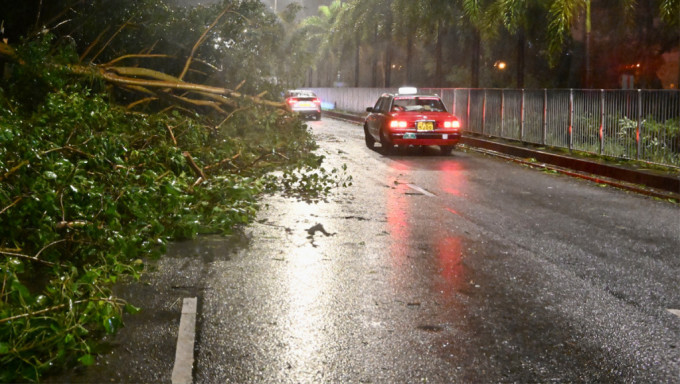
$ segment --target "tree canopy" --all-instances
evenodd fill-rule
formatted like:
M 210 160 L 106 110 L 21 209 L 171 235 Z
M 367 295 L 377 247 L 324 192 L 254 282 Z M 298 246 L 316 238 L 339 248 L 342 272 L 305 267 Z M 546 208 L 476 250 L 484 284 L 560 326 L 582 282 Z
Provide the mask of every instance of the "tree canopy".
M 515 71 L 515 84 L 520 87 L 592 87 L 615 88 L 619 86 L 619 75 L 633 72 L 642 87 L 660 87 L 656 74 L 664 53 L 680 51 L 680 32 L 677 0 L 616 1 L 612 0 L 499 0 L 407 1 L 354 0 L 343 2 L 344 6 L 332 25 L 316 31 L 310 45 L 324 41 L 324 52 L 332 52 L 339 65 L 343 82 L 364 85 L 393 86 L 397 83 L 410 83 L 421 86 L 489 87 L 510 85 L 510 77 L 500 72 L 493 64 L 502 60 Z M 317 70 L 325 70 L 318 64 L 327 62 L 329 55 L 319 54 Z M 318 76 L 315 85 L 332 85 L 322 76 Z M 380 68 L 376 81 L 375 70 L 359 72 L 358 68 Z M 679 77 L 673 84 L 677 88 Z

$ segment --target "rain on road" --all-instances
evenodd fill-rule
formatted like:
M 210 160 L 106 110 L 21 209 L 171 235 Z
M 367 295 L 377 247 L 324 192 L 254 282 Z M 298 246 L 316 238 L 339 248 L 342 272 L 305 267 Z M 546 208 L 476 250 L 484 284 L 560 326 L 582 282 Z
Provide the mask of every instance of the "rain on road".
M 310 123 L 329 168 L 346 164 L 354 186 L 334 191 L 326 202 L 308 203 L 283 197 L 268 197 L 257 222 L 232 239 L 208 237 L 172 245 L 145 286 L 128 290 L 129 301 L 143 300 L 147 314 L 130 318 L 107 362 L 92 369 L 117 381 L 169 381 L 181 297 L 198 296 L 199 306 L 194 375 L 195 383 L 456 382 L 680 382 L 680 318 L 668 310 L 680 309 L 680 256 L 680 208 L 672 204 L 459 149 L 450 156 L 439 156 L 437 149 L 403 150 L 388 158 L 364 147 L 361 127 L 328 119 Z M 94 377 L 81 374 L 70 377 L 74 383 Z

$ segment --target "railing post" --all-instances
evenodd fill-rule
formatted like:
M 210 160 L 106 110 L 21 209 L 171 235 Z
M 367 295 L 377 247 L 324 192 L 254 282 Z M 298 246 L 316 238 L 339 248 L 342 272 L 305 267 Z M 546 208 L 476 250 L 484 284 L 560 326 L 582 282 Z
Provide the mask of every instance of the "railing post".
M 470 122 L 470 118 L 471 100 L 471 89 L 468 88 L 467 108 L 467 117 L 466 124 L 469 130 L 471 125 Z
M 483 136 L 485 134 L 486 114 L 487 92 L 485 88 L 484 90 L 483 97 L 482 116 L 482 127 L 481 132 Z
M 525 119 L 525 91 L 523 88 L 521 91 L 520 112 L 520 142 L 524 142 Z
M 548 101 L 547 94 L 547 89 L 544 89 L 543 106 L 542 130 L 541 143 L 542 145 L 546 145 L 547 129 L 547 99 Z
M 600 96 L 600 123 L 599 130 L 600 146 L 599 155 L 603 155 L 604 151 L 605 137 L 604 138 L 605 120 L 605 93 L 604 89 L 601 89 Z
M 569 104 L 568 127 L 567 137 L 568 145 L 568 149 L 571 153 L 573 146 L 573 138 L 572 134 L 573 126 L 574 104 L 574 90 L 570 88 L 569 100 Z
M 456 88 L 455 88 L 451 91 L 453 91 L 453 98 L 452 113 L 455 117 L 456 113 Z
M 504 89 L 501 89 L 501 93 L 500 112 L 500 137 L 503 138 L 504 136 Z
M 638 88 L 638 92 L 637 105 L 638 103 L 637 114 L 636 139 L 636 160 L 640 160 L 641 154 L 641 141 L 640 137 L 642 126 L 642 90 Z

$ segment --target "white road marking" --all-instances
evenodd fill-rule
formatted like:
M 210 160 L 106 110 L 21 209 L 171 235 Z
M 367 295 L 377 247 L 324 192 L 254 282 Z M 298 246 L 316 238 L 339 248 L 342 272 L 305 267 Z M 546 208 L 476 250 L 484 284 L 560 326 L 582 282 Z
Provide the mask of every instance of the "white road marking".
M 679 317 L 680 317 L 680 310 L 678 309 L 667 309 L 668 311 L 669 312 Z
M 437 196 L 432 193 L 416 185 L 412 184 L 407 184 L 408 187 L 423 194 L 427 196 L 428 196 L 432 197 Z
M 177 342 L 175 362 L 171 379 L 172 384 L 191 384 L 193 381 L 192 374 L 194 359 L 194 350 L 195 332 L 197 305 L 197 298 L 184 298 L 181 315 Z

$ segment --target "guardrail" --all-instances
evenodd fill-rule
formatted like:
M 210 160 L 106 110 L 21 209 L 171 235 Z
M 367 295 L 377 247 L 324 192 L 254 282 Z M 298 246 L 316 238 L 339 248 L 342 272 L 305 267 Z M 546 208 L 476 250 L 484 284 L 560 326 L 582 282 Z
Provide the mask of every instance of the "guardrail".
M 466 131 L 486 136 L 515 140 L 520 142 L 575 150 L 608 157 L 637 160 L 676 167 L 680 167 L 680 90 L 557 90 L 427 88 L 420 91 L 439 94 L 447 106 L 459 119 Z M 326 107 L 356 113 L 365 113 L 366 107 L 373 106 L 381 94 L 397 92 L 397 88 L 314 88 Z

